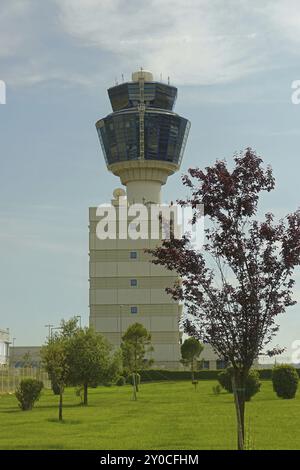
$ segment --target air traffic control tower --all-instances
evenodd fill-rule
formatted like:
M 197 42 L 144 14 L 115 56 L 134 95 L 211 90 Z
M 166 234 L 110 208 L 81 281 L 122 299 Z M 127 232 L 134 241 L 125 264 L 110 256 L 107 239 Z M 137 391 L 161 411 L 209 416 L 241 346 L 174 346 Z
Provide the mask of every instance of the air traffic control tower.
M 173 112 L 177 91 L 176 87 L 160 82 L 154 81 L 151 73 L 142 70 L 132 74 L 132 81 L 109 88 L 108 93 L 113 112 L 96 123 L 96 127 L 108 170 L 119 177 L 126 190 L 116 189 L 113 193 L 112 204 L 117 210 L 121 196 L 128 206 L 138 202 L 147 205 L 161 203 L 161 187 L 166 183 L 168 176 L 179 170 L 190 126 L 189 121 Z M 150 256 L 144 252 L 145 248 L 152 248 L 158 245 L 158 240 L 144 239 L 99 239 L 96 234 L 96 229 L 99 219 L 96 213 L 96 208 L 89 208 L 90 226 L 90 325 L 106 336 L 109 341 L 116 346 L 120 344 L 122 335 L 131 323 L 137 322 L 142 323 L 151 332 L 155 365 L 168 368 L 178 368 L 180 357 L 180 345 L 179 318 L 183 307 L 177 303 L 165 292 L 165 288 L 173 285 L 176 275 L 162 267 L 149 262 Z

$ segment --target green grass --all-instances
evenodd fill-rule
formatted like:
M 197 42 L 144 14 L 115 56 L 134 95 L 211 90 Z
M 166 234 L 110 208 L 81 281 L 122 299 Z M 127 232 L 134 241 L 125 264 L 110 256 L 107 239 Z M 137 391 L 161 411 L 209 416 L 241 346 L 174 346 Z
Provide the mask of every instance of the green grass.
M 64 423 L 57 422 L 57 398 L 49 391 L 44 391 L 40 400 L 32 411 L 22 412 L 18 407 L 16 399 L 13 395 L 0 395 L 0 449 L 202 449 L 234 449 L 236 441 L 235 413 L 232 396 L 224 392 L 217 396 L 212 394 L 213 381 L 200 381 L 196 392 L 190 382 L 167 382 L 142 384 L 137 402 L 131 401 L 131 386 L 90 388 L 88 407 L 80 406 L 72 388 L 65 392 Z M 300 449 L 300 392 L 295 400 L 282 400 L 277 398 L 272 390 L 271 381 L 264 381 L 260 392 L 247 405 L 246 427 L 250 430 L 250 437 L 253 449 Z

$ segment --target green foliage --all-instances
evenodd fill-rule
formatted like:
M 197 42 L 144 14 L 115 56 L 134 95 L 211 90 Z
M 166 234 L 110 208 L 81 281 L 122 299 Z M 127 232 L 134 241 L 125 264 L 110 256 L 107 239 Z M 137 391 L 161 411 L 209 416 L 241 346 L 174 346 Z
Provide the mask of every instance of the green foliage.
M 51 379 L 52 383 L 54 383 L 58 391 L 59 388 L 59 393 L 63 393 L 65 387 L 67 383 L 68 375 L 68 367 L 66 351 L 66 339 L 59 335 L 55 335 L 47 341 L 49 342 L 41 348 L 41 354 L 42 362 Z
M 199 357 L 204 348 L 204 347 L 196 338 L 190 337 L 191 338 L 187 338 L 181 346 L 181 353 L 183 361 L 183 362 L 190 363 L 194 361 Z
M 139 323 L 135 323 L 130 325 L 122 337 L 121 350 L 122 350 L 123 362 L 125 373 L 132 376 L 133 396 L 133 400 L 137 399 L 138 384 L 137 380 L 133 380 L 137 375 L 138 371 L 148 368 L 154 361 L 148 357 L 153 350 L 151 343 L 151 335 L 143 325 Z
M 187 338 L 181 346 L 182 363 L 185 365 L 189 365 L 191 370 L 192 383 L 195 379 L 194 373 L 195 363 L 196 360 L 200 355 L 204 348 L 204 347 L 196 338 L 192 337 L 188 338 Z
M 92 328 L 86 328 L 75 331 L 67 343 L 66 348 L 67 360 L 69 369 L 68 376 L 68 383 L 72 385 L 80 385 L 87 384 L 90 386 L 95 384 L 99 384 L 105 380 L 109 366 L 109 362 L 111 347 L 103 336 L 97 333 Z
M 150 366 L 153 362 L 152 360 L 146 357 L 149 353 L 153 351 L 153 348 L 151 344 L 151 335 L 143 325 L 139 323 L 135 323 L 130 325 L 122 337 L 122 342 L 121 347 L 123 359 L 123 362 L 125 370 L 128 375 L 133 372 L 144 369 Z
M 15 393 L 16 398 L 19 402 L 19 406 L 23 411 L 32 409 L 36 401 L 39 400 L 40 396 L 43 386 L 43 382 L 36 379 L 28 378 L 24 378 L 20 383 Z
M 273 388 L 279 398 L 290 399 L 295 398 L 298 386 L 299 378 L 297 371 L 293 366 L 289 365 L 282 364 L 274 367 L 272 372 L 272 376 Z
M 63 393 L 68 381 L 68 376 L 69 370 L 67 358 L 67 344 L 69 340 L 69 337 L 62 334 L 56 334 L 48 339 L 48 343 L 41 348 L 41 356 L 44 367 L 55 386 L 57 391 L 59 390 L 59 400 L 58 411 L 59 421 L 62 421 L 63 399 Z
M 259 375 L 258 371 L 251 369 L 246 380 L 245 399 L 246 401 L 250 401 L 253 396 L 260 391 L 261 384 Z M 233 393 L 232 386 L 232 368 L 227 368 L 227 369 L 219 373 L 218 380 L 220 384 L 224 389 L 230 393 Z
M 251 369 L 248 375 L 246 382 L 245 399 L 246 401 L 250 401 L 252 397 L 260 391 L 261 385 L 259 374 L 256 370 Z
M 232 393 L 233 393 L 232 386 L 231 370 L 230 369 L 226 369 L 219 373 L 218 378 L 219 383 L 223 389 L 224 388 L 227 392 Z
M 126 378 L 124 376 L 120 376 L 116 379 L 115 384 L 115 385 L 120 386 L 124 386 L 126 383 Z
M 49 374 L 49 376 L 51 383 L 51 388 L 52 390 L 54 395 L 59 395 L 60 393 L 60 388 L 58 383 L 56 382 L 55 377 L 51 377 Z
M 190 380 L 191 376 L 190 371 L 184 370 L 176 370 L 154 369 L 148 369 L 139 371 L 141 378 L 142 382 L 161 381 L 179 381 Z M 216 370 L 201 370 L 194 372 L 194 378 L 197 380 L 217 380 L 219 375 L 220 371 Z
M 66 339 L 70 338 L 80 329 L 78 326 L 78 319 L 76 316 L 72 318 L 66 321 L 67 320 L 61 320 L 60 326 L 61 330 L 61 336 L 65 338 Z
M 100 384 L 110 385 L 115 378 L 120 373 L 121 363 L 121 357 L 119 352 L 112 354 L 112 347 L 104 337 L 91 328 L 76 329 L 70 336 L 66 345 L 66 349 L 68 368 L 68 383 L 75 386 L 83 385 L 84 389 L 84 404 L 87 405 L 88 395 L 88 387 L 94 387 Z

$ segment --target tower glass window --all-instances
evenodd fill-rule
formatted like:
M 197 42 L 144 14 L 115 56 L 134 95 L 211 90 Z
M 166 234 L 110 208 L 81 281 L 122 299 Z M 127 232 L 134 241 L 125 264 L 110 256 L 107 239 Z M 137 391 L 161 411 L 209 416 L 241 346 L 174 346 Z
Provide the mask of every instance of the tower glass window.
M 135 251 L 131 251 L 130 254 L 130 258 L 133 259 L 137 259 L 137 252 Z
M 138 309 L 137 306 L 131 306 L 130 310 L 131 312 L 131 314 L 137 314 L 138 313 Z
M 130 282 L 131 287 L 136 287 L 137 285 L 137 279 L 131 279 Z
M 177 94 L 177 89 L 169 85 L 152 81 L 145 81 L 142 85 L 138 82 L 130 82 L 115 86 L 108 90 L 110 100 L 114 112 L 96 123 L 98 134 L 107 164 L 140 159 L 140 138 L 144 147 L 143 158 L 147 160 L 156 160 L 180 164 L 184 149 L 190 125 L 189 121 L 173 112 L 173 109 Z M 141 117 L 139 106 L 141 102 L 144 106 L 144 131 L 141 135 L 140 123 Z M 141 93 L 141 85 L 143 88 Z

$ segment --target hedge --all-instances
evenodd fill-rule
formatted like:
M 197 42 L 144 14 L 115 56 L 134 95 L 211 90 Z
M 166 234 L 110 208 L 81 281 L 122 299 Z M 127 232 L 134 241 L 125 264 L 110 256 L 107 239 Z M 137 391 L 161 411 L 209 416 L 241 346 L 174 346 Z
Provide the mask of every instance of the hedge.
M 161 381 L 170 381 L 191 380 L 191 371 L 178 370 L 150 369 L 148 370 L 144 370 L 140 372 L 142 382 Z M 195 380 L 217 380 L 218 375 L 221 370 L 202 370 L 200 371 L 195 371 L 194 374 Z
M 191 372 L 183 370 L 175 370 L 153 369 L 145 370 L 139 372 L 141 376 L 141 382 L 174 381 L 187 380 L 191 380 Z M 195 380 L 218 380 L 218 374 L 223 371 L 221 370 L 202 370 L 194 372 Z M 272 376 L 272 369 L 259 369 L 258 372 L 261 380 L 271 380 Z M 299 376 L 300 378 L 300 369 L 297 369 Z

